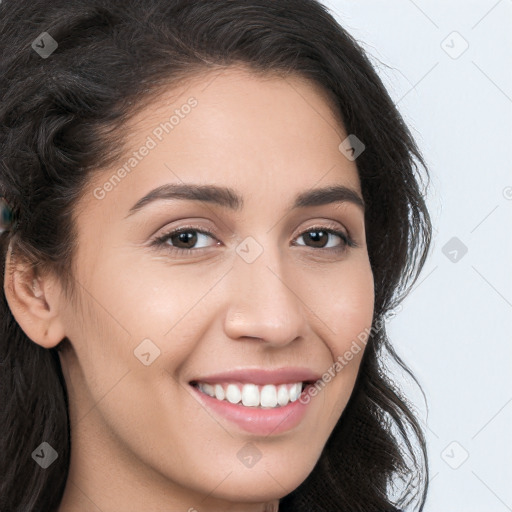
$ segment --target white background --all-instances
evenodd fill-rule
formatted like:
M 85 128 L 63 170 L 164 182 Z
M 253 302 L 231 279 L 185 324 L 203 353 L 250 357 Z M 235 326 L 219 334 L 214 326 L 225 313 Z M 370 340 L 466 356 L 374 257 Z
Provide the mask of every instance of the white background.
M 510 272 L 512 256 L 512 0 L 451 1 L 401 0 L 324 0 L 337 20 L 362 44 L 411 130 L 430 169 L 433 180 L 426 196 L 434 226 L 434 240 L 429 259 L 415 287 L 403 304 L 403 309 L 388 326 L 388 333 L 398 352 L 420 381 L 428 399 L 428 415 L 422 396 L 410 380 L 399 380 L 416 407 L 424 424 L 429 445 L 431 484 L 425 512 L 512 512 L 512 277 Z M 467 253 L 452 253 L 453 262 L 443 252 L 443 248 L 454 236 L 467 247 Z

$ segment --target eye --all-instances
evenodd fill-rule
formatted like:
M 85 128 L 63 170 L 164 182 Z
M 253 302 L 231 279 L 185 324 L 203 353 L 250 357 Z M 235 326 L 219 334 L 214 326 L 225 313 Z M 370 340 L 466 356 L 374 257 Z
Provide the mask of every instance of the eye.
M 171 251 L 177 250 L 189 254 L 194 250 L 189 246 L 193 246 L 197 244 L 199 240 L 210 237 L 215 239 L 212 233 L 192 226 L 188 226 L 186 227 L 182 227 L 162 235 L 155 240 L 152 245 L 155 244 L 159 246 L 169 246 L 169 241 L 172 241 Z M 202 249 L 208 246 L 203 246 L 196 249 Z
M 331 250 L 339 252 L 345 251 L 347 247 L 355 247 L 357 246 L 350 236 L 341 231 L 333 229 L 329 227 L 321 226 L 315 226 L 302 233 L 297 239 L 304 238 L 305 241 L 311 242 L 314 244 L 308 247 L 324 249 L 329 251 Z M 325 246 L 326 241 L 328 245 L 328 242 L 329 237 L 334 238 L 336 237 L 341 239 L 341 243 L 328 247 Z M 299 245 L 307 245 L 305 244 L 296 244 Z
M 178 252 L 182 254 L 190 254 L 208 248 L 206 238 L 211 238 L 218 242 L 210 245 L 217 245 L 220 243 L 211 232 L 192 226 L 184 226 L 164 234 L 155 239 L 150 245 L 162 247 L 163 245 L 172 252 Z M 348 234 L 332 228 L 323 226 L 315 226 L 303 232 L 297 239 L 305 238 L 304 240 L 314 245 L 299 244 L 294 245 L 305 246 L 315 249 L 322 249 L 325 251 L 331 251 L 340 252 L 345 251 L 347 247 L 358 247 Z M 342 242 L 329 247 L 329 238 L 334 239 L 338 237 Z M 201 242 L 199 248 L 195 245 Z

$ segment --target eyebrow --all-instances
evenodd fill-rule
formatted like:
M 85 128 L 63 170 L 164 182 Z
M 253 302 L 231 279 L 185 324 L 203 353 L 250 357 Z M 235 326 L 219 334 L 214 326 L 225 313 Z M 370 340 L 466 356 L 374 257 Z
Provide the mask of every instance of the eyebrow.
M 130 209 L 127 218 L 150 203 L 160 200 L 189 200 L 203 202 L 212 204 L 235 211 L 243 210 L 244 198 L 231 188 L 214 185 L 186 184 L 165 184 L 152 190 L 134 204 Z M 348 202 L 357 206 L 364 212 L 365 204 L 363 199 L 356 190 L 343 185 L 334 185 L 325 187 L 312 189 L 301 193 L 296 196 L 290 210 L 309 207 Z

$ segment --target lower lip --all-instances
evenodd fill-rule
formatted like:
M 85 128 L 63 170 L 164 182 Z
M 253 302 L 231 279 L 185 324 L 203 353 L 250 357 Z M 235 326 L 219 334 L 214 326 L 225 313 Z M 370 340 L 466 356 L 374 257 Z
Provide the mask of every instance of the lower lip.
M 201 402 L 215 413 L 222 416 L 240 427 L 246 431 L 254 434 L 267 436 L 272 435 L 276 435 L 287 431 L 297 426 L 303 420 L 312 397 L 305 403 L 300 402 L 300 398 L 306 395 L 308 390 L 309 385 L 304 389 L 298 399 L 293 402 L 289 402 L 286 406 L 264 409 L 257 407 L 247 407 L 240 404 L 233 404 L 227 401 L 214 398 L 204 393 L 194 386 L 190 386 L 198 396 Z

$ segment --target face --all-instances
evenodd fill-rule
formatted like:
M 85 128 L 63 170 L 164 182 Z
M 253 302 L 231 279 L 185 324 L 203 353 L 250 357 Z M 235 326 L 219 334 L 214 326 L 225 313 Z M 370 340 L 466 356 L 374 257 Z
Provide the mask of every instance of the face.
M 366 246 L 363 207 L 340 187 L 350 188 L 354 197 L 362 196 L 356 165 L 337 148 L 348 135 L 336 120 L 322 91 L 302 78 L 260 77 L 240 67 L 226 70 L 200 76 L 158 98 L 131 122 L 126 158 L 118 165 L 95 175 L 76 209 L 78 248 L 73 269 L 78 300 L 62 304 L 62 320 L 72 348 L 60 354 L 70 397 L 72 456 L 70 477 L 97 506 L 113 503 L 172 503 L 184 510 L 234 510 L 280 498 L 299 486 L 311 471 L 352 393 L 363 350 L 332 376 L 335 363 L 373 320 L 374 283 Z M 292 384 L 319 380 L 323 383 L 319 392 L 297 399 Z M 339 187 L 331 193 L 311 194 L 326 187 Z M 247 405 L 230 403 L 241 395 Z M 331 378 L 321 378 L 331 368 Z

